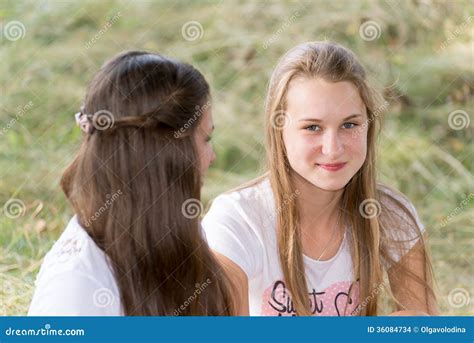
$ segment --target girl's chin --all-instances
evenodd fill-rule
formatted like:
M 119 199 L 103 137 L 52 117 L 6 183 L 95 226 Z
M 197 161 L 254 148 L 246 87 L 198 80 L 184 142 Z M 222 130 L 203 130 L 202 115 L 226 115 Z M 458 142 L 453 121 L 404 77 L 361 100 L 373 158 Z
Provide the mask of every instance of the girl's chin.
M 343 190 L 346 184 L 325 184 L 317 183 L 319 184 L 315 184 L 315 186 L 325 191 L 329 191 L 333 192 Z
M 316 178 L 318 179 L 308 180 L 316 187 L 326 191 L 338 191 L 344 189 L 348 182 L 349 181 L 344 178 L 340 178 L 332 180 L 324 180 L 324 178 Z
M 328 175 L 322 175 L 318 173 L 314 174 L 306 175 L 298 173 L 295 173 L 299 179 L 312 185 L 322 190 L 327 191 L 339 191 L 343 189 L 347 185 L 350 180 L 342 175 L 337 176 L 335 175 L 328 177 Z

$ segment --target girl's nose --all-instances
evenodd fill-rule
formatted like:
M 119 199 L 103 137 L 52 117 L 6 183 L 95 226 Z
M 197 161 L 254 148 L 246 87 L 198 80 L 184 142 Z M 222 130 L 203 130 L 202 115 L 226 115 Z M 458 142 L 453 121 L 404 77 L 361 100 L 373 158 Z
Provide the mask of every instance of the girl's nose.
M 333 132 L 330 131 L 326 132 L 323 138 L 322 151 L 323 154 L 328 156 L 335 157 L 339 156 L 344 150 L 343 142 L 342 141 L 339 136 L 337 132 Z

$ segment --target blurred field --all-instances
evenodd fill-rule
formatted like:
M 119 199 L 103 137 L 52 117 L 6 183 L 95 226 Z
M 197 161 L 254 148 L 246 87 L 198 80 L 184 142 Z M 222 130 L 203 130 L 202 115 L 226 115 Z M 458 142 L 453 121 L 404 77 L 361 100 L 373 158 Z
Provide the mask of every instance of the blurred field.
M 80 107 L 86 84 L 104 61 L 118 52 L 127 49 L 149 49 L 193 63 L 203 72 L 213 87 L 214 117 L 217 129 L 213 140 L 218 158 L 209 175 L 204 190 L 205 202 L 263 171 L 263 101 L 270 72 L 280 55 L 295 44 L 310 40 L 328 39 L 337 41 L 354 50 L 367 67 L 377 87 L 389 87 L 386 92 L 390 104 L 379 146 L 380 179 L 404 192 L 415 204 L 429 233 L 441 309 L 444 315 L 473 315 L 473 240 L 474 198 L 472 122 L 474 85 L 474 5 L 472 1 L 286 1 L 156 2 L 98 1 L 2 1 L 0 6 L 0 26 L 16 20 L 24 25 L 24 37 L 13 40 L 0 35 L 0 96 L 0 315 L 25 315 L 31 299 L 35 277 L 44 256 L 65 226 L 72 213 L 59 187 L 59 178 L 78 146 L 81 136 L 72 116 Z M 380 27 L 379 36 L 372 40 L 364 40 L 359 32 L 361 24 L 372 20 Z M 21 200 L 26 211 L 16 218 L 5 214 L 5 205 L 12 198 Z M 195 40 L 182 30 L 184 24 L 195 20 L 203 27 Z M 460 126 L 447 119 L 452 111 L 464 121 Z

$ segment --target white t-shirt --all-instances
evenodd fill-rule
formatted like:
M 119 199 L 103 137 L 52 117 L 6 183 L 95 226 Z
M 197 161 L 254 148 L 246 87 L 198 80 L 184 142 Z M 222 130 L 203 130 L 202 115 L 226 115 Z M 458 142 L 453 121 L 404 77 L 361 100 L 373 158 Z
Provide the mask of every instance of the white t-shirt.
M 28 316 L 116 316 L 123 315 L 118 287 L 111 268 L 108 263 L 108 257 L 95 243 L 78 222 L 75 215 L 70 221 L 61 236 L 46 255 L 35 283 L 36 289 L 28 312 Z
M 266 179 L 256 185 L 240 190 L 218 196 L 214 201 L 202 224 L 204 228 L 210 248 L 229 258 L 239 266 L 247 275 L 249 284 L 249 311 L 251 316 L 288 316 L 295 315 L 292 301 L 285 284 L 278 254 L 276 228 L 276 214 L 275 201 L 269 180 Z M 359 304 L 359 283 L 354 280 L 352 259 L 350 252 L 350 228 L 346 228 L 343 240 L 336 255 L 327 261 L 319 261 L 303 255 L 312 314 L 323 316 L 336 316 L 351 315 Z M 413 206 L 398 196 L 400 200 L 408 206 L 422 231 L 424 230 Z M 419 237 L 413 237 L 406 245 L 407 252 L 416 242 Z M 402 257 L 393 252 L 391 256 L 397 261 Z M 349 299 L 348 292 L 352 285 L 354 295 Z M 408 238 L 405 234 L 400 238 Z

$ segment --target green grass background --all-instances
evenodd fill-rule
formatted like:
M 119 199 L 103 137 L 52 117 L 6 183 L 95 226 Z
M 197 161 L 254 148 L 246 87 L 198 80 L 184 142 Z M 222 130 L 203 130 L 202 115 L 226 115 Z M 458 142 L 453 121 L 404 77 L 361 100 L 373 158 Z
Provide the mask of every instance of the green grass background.
M 122 50 L 133 49 L 153 50 L 192 63 L 202 71 L 213 87 L 215 134 L 213 141 L 218 158 L 210 171 L 202 194 L 206 203 L 215 196 L 259 174 L 264 170 L 263 125 L 263 102 L 270 73 L 280 56 L 295 44 L 306 41 L 328 39 L 339 42 L 355 51 L 378 87 L 390 87 L 391 100 L 379 144 L 379 179 L 403 191 L 415 204 L 429 233 L 441 312 L 446 315 L 473 315 L 474 307 L 470 298 L 473 291 L 473 216 L 473 124 L 457 131 L 448 126 L 448 113 L 460 109 L 472 117 L 474 86 L 474 6 L 472 1 L 344 1 L 143 1 L 31 1 L 3 0 L 0 4 L 0 26 L 17 19 L 25 26 L 25 36 L 13 42 L 0 35 L 0 131 L 0 163 L 0 315 L 25 315 L 31 299 L 35 278 L 44 256 L 61 233 L 72 213 L 59 187 L 60 175 L 72 158 L 81 140 L 80 130 L 75 126 L 73 115 L 79 108 L 88 82 L 104 61 Z M 21 199 L 27 209 L 22 216 L 13 219 L 6 216 L 3 206 L 11 198 Z M 364 41 L 359 33 L 360 25 L 370 19 L 380 26 L 380 37 L 371 41 Z M 189 21 L 198 21 L 203 27 L 202 37 L 194 41 L 183 39 L 182 26 Z M 460 288 L 464 299 L 457 299 Z

